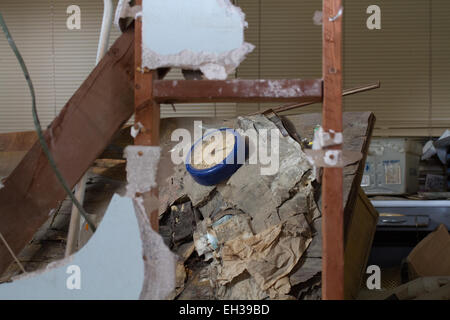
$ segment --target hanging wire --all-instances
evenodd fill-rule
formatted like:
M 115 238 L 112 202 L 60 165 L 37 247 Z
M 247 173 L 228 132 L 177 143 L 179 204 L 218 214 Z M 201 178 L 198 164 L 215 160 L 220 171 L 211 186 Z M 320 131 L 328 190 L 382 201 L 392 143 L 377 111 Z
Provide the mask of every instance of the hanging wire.
M 6 240 L 1 232 L 0 233 L 0 237 L 6 247 L 15 261 L 16 262 L 23 273 L 27 273 L 24 267 L 19 260 L 17 256 L 16 256 Z
M 0 14 L 0 24 L 5 34 L 9 44 L 13 51 L 21 67 L 28 85 L 30 92 L 32 100 L 32 112 L 34 125 L 38 136 L 39 141 L 44 152 L 49 161 L 50 165 L 62 186 L 73 203 L 76 206 L 80 213 L 86 221 L 89 227 L 95 232 L 96 228 L 81 205 L 75 197 L 65 181 L 56 165 L 53 157 L 49 150 L 49 149 L 44 137 L 36 109 L 36 102 L 34 88 L 28 71 L 24 61 L 9 31 L 1 13 Z

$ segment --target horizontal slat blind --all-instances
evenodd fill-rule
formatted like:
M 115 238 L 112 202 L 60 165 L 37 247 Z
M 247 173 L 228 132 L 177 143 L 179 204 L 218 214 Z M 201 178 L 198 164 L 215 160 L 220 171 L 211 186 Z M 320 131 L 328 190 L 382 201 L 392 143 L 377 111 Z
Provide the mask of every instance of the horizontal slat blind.
M 369 92 L 344 98 L 345 111 L 374 111 L 377 118 L 376 135 L 428 136 L 441 134 L 443 129 L 450 126 L 450 48 L 450 0 L 381 0 L 375 3 L 381 7 L 381 30 L 368 30 L 366 26 L 366 8 L 374 3 L 370 0 L 344 1 L 344 89 L 378 80 L 382 81 L 382 88 Z M 65 23 L 67 18 L 66 9 L 73 2 L 65 0 L 0 0 L 0 8 L 26 61 L 36 88 L 39 113 L 44 126 L 50 122 L 94 67 L 103 7 L 102 1 L 77 0 L 82 16 L 81 30 L 67 30 Z M 321 10 L 321 0 L 235 0 L 246 15 L 249 27 L 245 32 L 247 41 L 257 46 L 237 71 L 237 77 L 246 79 L 269 78 L 316 78 L 321 76 L 321 27 L 313 24 L 312 18 L 316 10 Z M 31 100 L 22 73 L 3 35 L 0 39 L 0 132 L 33 129 L 30 107 Z M 162 117 L 179 116 L 210 116 L 227 117 L 251 112 L 274 105 L 241 104 L 213 104 L 177 105 L 175 114 L 170 105 L 162 105 Z M 295 112 L 320 112 L 320 104 L 315 105 Z M 181 79 L 181 70 L 174 70 L 168 75 L 167 79 Z M 111 44 L 119 34 L 118 30 L 112 27 Z
M 96 56 L 103 9 L 103 1 L 78 0 L 75 2 L 67 0 L 0 0 L 0 9 L 29 70 L 35 88 L 37 100 L 37 107 L 42 126 L 45 127 L 50 123 L 92 70 L 95 65 Z M 18 63 L 3 34 L 0 37 L 0 132 L 7 132 L 27 130 L 33 129 L 31 110 L 31 100 L 28 88 Z M 66 10 L 72 4 L 78 5 L 81 10 L 81 30 L 68 30 L 66 26 L 67 15 Z M 121 33 L 113 26 L 110 39 L 110 45 Z
M 249 26 L 245 34 L 246 40 L 256 45 L 255 51 L 243 62 L 238 71 L 238 78 L 258 78 L 271 79 L 294 78 L 321 78 L 321 27 L 313 24 L 312 18 L 316 10 L 321 10 L 321 2 L 316 0 L 279 0 L 275 1 L 259 0 L 238 0 L 237 2 L 246 15 Z M 273 106 L 273 104 L 238 104 L 238 113 L 243 114 Z M 304 108 L 309 112 L 319 110 L 320 106 L 316 104 L 312 107 Z

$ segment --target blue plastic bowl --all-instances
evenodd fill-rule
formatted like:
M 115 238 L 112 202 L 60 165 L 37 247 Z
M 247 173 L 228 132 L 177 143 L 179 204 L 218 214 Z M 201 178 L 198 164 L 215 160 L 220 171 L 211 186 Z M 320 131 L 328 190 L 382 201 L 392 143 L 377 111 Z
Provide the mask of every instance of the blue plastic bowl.
M 238 163 L 238 151 L 242 143 L 242 139 L 238 132 L 232 129 L 228 128 L 222 128 L 212 132 L 205 136 L 204 136 L 193 144 L 186 158 L 186 169 L 197 183 L 207 186 L 215 185 L 227 179 L 233 175 L 239 168 L 242 164 Z M 233 149 L 222 162 L 212 167 L 205 169 L 196 169 L 190 165 L 191 154 L 194 149 L 198 144 L 203 142 L 204 138 L 218 131 L 228 131 L 232 133 L 235 137 L 235 143 Z

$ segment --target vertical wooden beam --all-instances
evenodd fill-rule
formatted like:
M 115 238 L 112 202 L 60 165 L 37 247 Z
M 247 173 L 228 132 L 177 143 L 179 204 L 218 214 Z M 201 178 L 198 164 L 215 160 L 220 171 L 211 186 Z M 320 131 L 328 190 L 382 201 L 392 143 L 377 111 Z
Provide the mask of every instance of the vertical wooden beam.
M 138 128 L 137 124 L 142 125 L 141 129 L 134 141 L 135 145 L 155 146 L 159 146 L 160 142 L 159 134 L 160 126 L 160 106 L 153 99 L 153 80 L 158 78 L 155 71 L 142 70 L 142 17 L 137 17 L 135 21 L 135 124 Z M 152 227 L 157 232 L 159 228 L 158 211 L 158 205 L 150 202 L 158 202 L 158 189 L 156 188 L 143 195 L 144 199 L 144 207 L 146 208 L 148 217 Z M 142 0 L 135 0 L 136 5 L 142 5 Z
M 324 300 L 344 299 L 344 227 L 343 204 L 343 168 L 324 168 L 322 181 L 323 245 L 322 290 L 322 296 Z M 343 132 L 342 115 L 342 21 L 342 0 L 323 0 L 323 81 L 324 85 L 323 92 L 323 130 L 328 131 Z M 342 150 L 342 144 L 331 148 Z

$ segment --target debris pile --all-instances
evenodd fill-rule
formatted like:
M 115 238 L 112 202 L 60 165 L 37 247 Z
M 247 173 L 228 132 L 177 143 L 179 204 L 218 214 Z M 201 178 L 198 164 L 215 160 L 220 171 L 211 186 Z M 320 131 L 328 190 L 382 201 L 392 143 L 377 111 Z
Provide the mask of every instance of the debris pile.
M 203 186 L 196 183 L 187 172 L 183 164 L 177 166 L 169 179 L 171 183 L 158 191 L 168 200 L 168 206 L 161 208 L 160 232 L 165 242 L 179 257 L 177 269 L 177 288 L 171 297 L 181 299 L 295 299 L 307 296 L 314 292 L 320 299 L 320 288 L 317 277 L 321 269 L 320 212 L 316 203 L 315 194 L 318 187 L 315 168 L 311 166 L 299 143 L 290 137 L 281 135 L 275 124 L 262 115 L 237 118 L 236 129 L 255 129 L 258 133 L 258 139 L 263 139 L 270 152 L 278 152 L 279 169 L 272 175 L 260 174 L 268 164 L 249 164 L 248 160 L 231 178 L 215 186 Z M 271 134 L 278 134 L 279 148 L 271 148 Z M 260 135 L 261 129 L 269 134 Z

